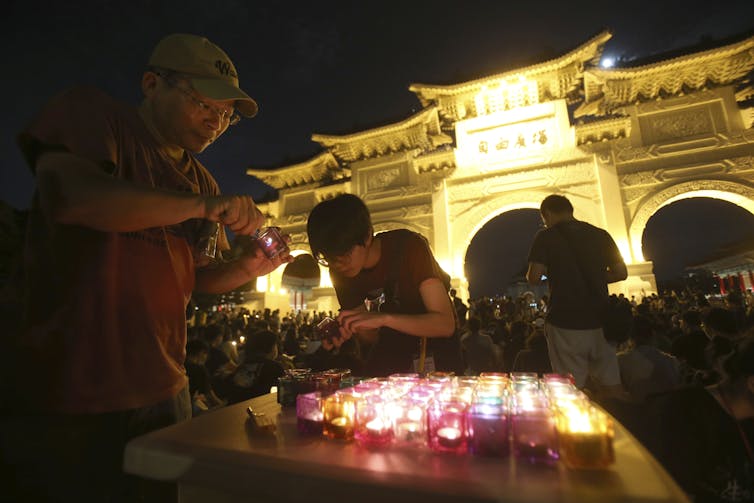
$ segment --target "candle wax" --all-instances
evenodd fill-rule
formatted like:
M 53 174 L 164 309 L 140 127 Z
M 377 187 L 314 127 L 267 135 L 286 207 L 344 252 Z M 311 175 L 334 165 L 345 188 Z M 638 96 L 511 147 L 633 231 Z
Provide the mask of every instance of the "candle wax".
M 454 449 L 460 446 L 463 440 L 461 435 L 461 431 L 457 428 L 451 427 L 444 427 L 437 430 L 437 440 L 439 445 L 445 448 Z

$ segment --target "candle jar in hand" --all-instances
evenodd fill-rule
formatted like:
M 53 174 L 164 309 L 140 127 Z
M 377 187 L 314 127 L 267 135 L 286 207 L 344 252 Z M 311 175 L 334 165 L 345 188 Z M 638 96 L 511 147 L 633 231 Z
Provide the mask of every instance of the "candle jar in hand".
M 269 227 L 259 232 L 255 237 L 265 256 L 270 259 L 273 259 L 282 253 L 289 250 L 284 238 L 276 227 Z

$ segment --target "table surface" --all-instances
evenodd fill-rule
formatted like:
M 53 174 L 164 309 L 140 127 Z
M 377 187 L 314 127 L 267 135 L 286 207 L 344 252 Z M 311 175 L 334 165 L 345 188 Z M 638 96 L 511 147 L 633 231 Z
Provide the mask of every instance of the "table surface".
M 273 393 L 205 414 L 194 419 L 134 439 L 127 445 L 124 461 L 125 472 L 152 479 L 177 482 L 180 486 L 195 487 L 267 501 L 306 502 L 330 502 L 345 498 L 366 502 L 418 502 L 417 498 L 432 498 L 432 502 L 564 502 L 615 502 L 620 501 L 687 502 L 686 496 L 654 458 L 617 422 L 614 442 L 616 462 L 605 470 L 570 470 L 560 462 L 552 466 L 530 465 L 510 457 L 501 459 L 439 453 L 417 448 L 368 450 L 352 442 L 348 443 L 301 435 L 296 430 L 295 408 L 280 408 Z M 277 421 L 277 429 L 273 434 L 261 432 L 249 423 L 246 409 L 249 405 Z

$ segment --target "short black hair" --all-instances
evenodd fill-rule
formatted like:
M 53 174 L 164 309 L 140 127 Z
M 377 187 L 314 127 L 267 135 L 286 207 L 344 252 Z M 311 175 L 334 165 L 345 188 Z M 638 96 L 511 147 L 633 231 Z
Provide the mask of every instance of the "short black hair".
M 359 197 L 352 194 L 342 194 L 333 198 L 322 201 L 313 208 L 308 218 L 307 225 L 307 233 L 312 255 L 316 258 L 323 255 L 333 257 L 344 255 L 354 246 L 366 244 L 373 231 L 370 214 L 365 204 Z
M 570 201 L 565 196 L 554 194 L 546 197 L 542 202 L 540 206 L 540 211 L 543 213 L 547 211 L 557 214 L 569 213 L 573 213 L 574 209 Z
M 686 324 L 698 327 L 701 325 L 702 321 L 701 313 L 695 309 L 690 309 L 682 314 L 681 318 Z
M 249 338 L 246 342 L 245 349 L 248 353 L 263 354 L 269 353 L 278 342 L 278 335 L 269 330 L 259 330 L 250 334 Z
M 209 345 L 203 340 L 199 339 L 195 339 L 187 342 L 186 348 L 186 352 L 187 356 L 195 356 L 203 352 L 209 353 Z
M 641 345 L 646 345 L 651 344 L 654 336 L 654 329 L 651 321 L 649 317 L 641 315 L 638 315 L 633 317 L 633 323 L 629 334 L 636 344 Z

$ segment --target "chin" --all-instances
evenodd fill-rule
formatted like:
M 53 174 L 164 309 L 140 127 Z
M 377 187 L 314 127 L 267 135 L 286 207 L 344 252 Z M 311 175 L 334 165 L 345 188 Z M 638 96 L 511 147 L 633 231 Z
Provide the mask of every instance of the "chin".
M 337 271 L 340 275 L 348 278 L 352 278 L 356 276 L 357 276 L 360 271 L 358 270 L 352 269 L 348 268 L 350 269 L 341 270 Z

